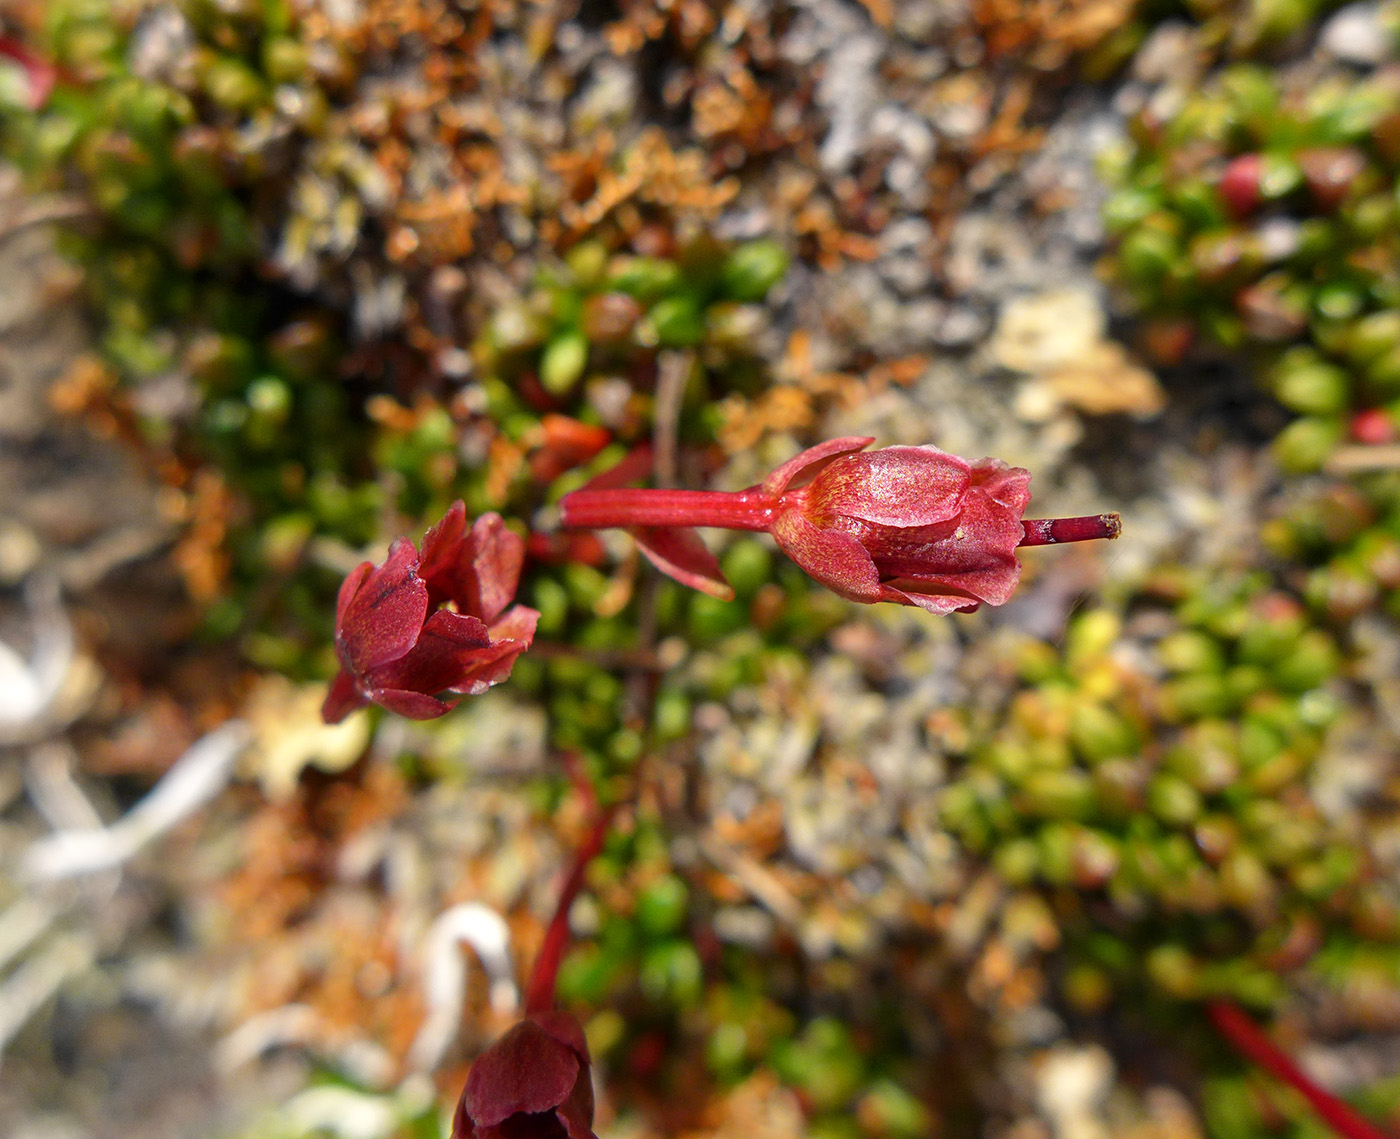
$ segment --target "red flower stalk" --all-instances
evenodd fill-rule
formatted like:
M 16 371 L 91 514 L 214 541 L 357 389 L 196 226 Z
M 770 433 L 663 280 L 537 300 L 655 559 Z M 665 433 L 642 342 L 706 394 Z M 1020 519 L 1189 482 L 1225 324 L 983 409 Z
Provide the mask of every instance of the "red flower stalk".
M 1317 1114 L 1342 1139 L 1393 1139 L 1390 1135 L 1359 1114 L 1352 1107 L 1317 1085 L 1237 1006 L 1220 1001 L 1207 1004 L 1207 1012 L 1216 1027 L 1235 1049 L 1248 1059 L 1301 1094 Z
M 518 582 L 524 555 L 524 540 L 506 528 L 499 514 L 484 514 L 467 530 L 464 504 L 459 500 L 424 538 L 421 556 L 408 538 L 395 541 L 384 564 L 363 563 L 344 581 L 338 596 L 335 641 L 341 669 L 331 685 L 321 713 L 328 723 L 337 723 L 350 712 L 371 702 L 413 719 L 434 719 L 451 709 L 451 697 L 478 694 L 509 677 L 516 658 L 531 645 L 539 613 L 525 606 L 509 606 Z
M 581 1025 L 572 1016 L 554 1009 L 556 975 L 568 941 L 568 913 L 583 883 L 587 865 L 603 846 L 613 813 L 610 808 L 599 815 L 564 884 L 531 978 L 526 1001 L 526 1016 L 474 1062 L 454 1114 L 451 1139 L 598 1139 L 591 1128 L 594 1108 L 589 1052 Z
M 970 612 L 983 603 L 999 605 L 1008 600 L 1020 577 L 1016 547 L 1117 537 L 1122 525 L 1116 513 L 1067 519 L 1021 520 L 1029 499 L 1029 473 L 992 458 L 969 462 L 930 446 L 896 446 L 861 454 L 872 438 L 851 437 L 832 440 L 805 451 L 776 469 L 760 485 L 736 493 L 586 487 L 565 497 L 560 506 L 563 525 L 578 528 L 627 527 L 634 531 L 645 555 L 664 572 L 685 584 L 724 599 L 734 596 L 715 560 L 689 526 L 769 531 L 786 554 L 811 576 L 850 600 L 917 605 L 933 613 Z

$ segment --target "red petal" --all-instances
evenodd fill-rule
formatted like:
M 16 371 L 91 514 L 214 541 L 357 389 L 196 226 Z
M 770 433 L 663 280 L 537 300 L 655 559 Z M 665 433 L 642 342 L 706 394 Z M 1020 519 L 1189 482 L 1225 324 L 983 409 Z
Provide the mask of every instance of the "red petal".
M 467 609 L 489 623 L 503 611 L 513 598 L 518 584 L 524 557 L 524 540 L 506 527 L 499 514 L 489 513 L 476 519 L 467 542 L 476 584 L 475 604 Z
M 1019 581 L 1021 566 L 1014 557 L 999 558 L 975 570 L 892 579 L 888 584 L 913 595 L 927 595 L 938 596 L 950 592 L 963 595 L 964 603 L 976 600 L 996 607 L 1009 600 Z
M 449 509 L 446 515 L 426 533 L 423 540 L 419 574 L 430 587 L 430 604 L 437 604 L 450 596 L 457 566 L 462 559 L 462 546 L 466 528 L 465 504 L 458 499 Z
M 354 677 L 343 668 L 332 681 L 321 710 L 322 719 L 328 724 L 335 724 L 341 721 L 351 712 L 365 705 L 368 701 L 360 691 Z
M 339 615 L 336 640 L 342 661 L 352 672 L 361 675 L 400 658 L 412 649 L 422 628 L 428 607 L 428 589 L 417 574 L 418 558 L 413 544 L 406 539 L 398 539 L 391 547 L 386 562 L 364 574 L 357 588 L 352 590 Z M 362 567 L 352 574 L 352 579 L 361 573 Z
M 337 631 L 344 627 L 346 613 L 351 601 L 362 585 L 366 577 L 373 568 L 373 563 L 366 560 L 347 576 L 340 586 L 337 597 L 336 624 Z
M 478 1128 L 494 1127 L 516 1113 L 537 1113 L 555 1110 L 569 1099 L 584 1065 L 574 1048 L 556 1039 L 531 1019 L 519 1023 L 477 1059 L 469 1072 L 462 1100 L 467 1118 Z
M 466 1111 L 465 1096 L 459 1098 L 453 1117 L 450 1139 L 476 1139 L 477 1135 L 476 1129 Z
M 375 688 L 403 690 L 432 695 L 458 687 L 478 663 L 489 658 L 492 647 L 488 629 L 478 618 L 440 609 L 428 618 L 414 647 L 407 655 L 371 672 L 366 679 Z
M 468 533 L 465 529 L 465 506 L 458 500 L 439 524 L 425 536 L 421 575 L 429 585 L 433 603 L 450 598 L 461 612 L 476 616 L 489 623 L 510 603 L 518 583 L 524 557 L 525 541 L 508 529 L 498 514 L 488 512 L 477 519 Z
M 513 669 L 514 661 L 529 647 L 524 641 L 504 639 L 477 653 L 469 665 L 449 688 L 451 692 L 463 695 L 479 695 L 491 687 L 508 679 Z
M 881 600 L 879 576 L 870 555 L 857 539 L 843 531 L 818 528 L 795 509 L 781 513 L 770 531 L 781 549 L 804 571 L 836 592 L 853 600 L 871 602 Z
M 907 527 L 924 526 L 943 522 L 957 515 L 970 480 L 970 464 L 933 446 L 918 447 L 896 446 L 861 455 L 852 455 L 832 464 L 810 484 L 807 505 L 818 516 L 841 515 L 888 526 Z
M 919 607 L 931 613 L 944 615 L 955 612 L 973 612 L 980 608 L 981 602 L 963 593 L 955 592 L 938 592 L 935 583 L 925 583 L 899 578 L 896 582 L 882 584 L 882 600 Z
M 725 578 L 717 560 L 692 529 L 677 527 L 643 527 L 632 531 L 643 553 L 659 570 L 685 585 L 722 600 L 733 600 L 735 593 Z
M 988 498 L 1015 513 L 1018 520 L 1030 503 L 1029 483 L 1031 476 L 1025 468 L 1013 467 L 995 458 L 984 458 L 971 465 L 971 485 L 981 490 Z
M 762 492 L 775 496 L 779 495 L 790 489 L 795 489 L 811 479 L 830 462 L 844 454 L 860 451 L 874 441 L 874 437 L 843 437 L 828 441 L 803 451 L 771 472 L 761 485 Z
M 531 1017 L 544 1031 L 557 1040 L 571 1047 L 579 1057 L 582 1063 L 586 1064 L 590 1062 L 586 1038 L 582 1027 L 574 1016 L 557 1010 L 552 1010 Z
M 564 1128 L 569 1139 L 598 1139 L 591 1127 L 594 1110 L 594 1098 L 589 1070 L 585 1066 L 580 1072 L 569 1097 L 556 1110 L 555 1115 Z
M 421 720 L 435 719 L 443 715 L 451 709 L 453 705 L 419 692 L 389 688 L 372 688 L 369 693 L 369 697 L 372 702 L 408 719 Z
M 527 649 L 532 642 L 540 615 L 538 611 L 523 605 L 516 605 L 499 617 L 489 628 L 492 643 L 503 640 L 522 641 Z
M 886 530 L 877 548 L 873 538 L 867 539 L 881 575 L 890 585 L 914 596 L 915 604 L 922 604 L 917 595 L 963 594 L 966 598 L 998 606 L 1008 600 L 1019 581 L 1020 567 L 1015 551 L 1023 532 L 1019 509 L 1010 509 L 989 497 L 982 487 L 974 486 L 964 499 L 964 509 L 956 520 L 919 532 Z M 1007 489 L 1000 481 L 992 489 Z

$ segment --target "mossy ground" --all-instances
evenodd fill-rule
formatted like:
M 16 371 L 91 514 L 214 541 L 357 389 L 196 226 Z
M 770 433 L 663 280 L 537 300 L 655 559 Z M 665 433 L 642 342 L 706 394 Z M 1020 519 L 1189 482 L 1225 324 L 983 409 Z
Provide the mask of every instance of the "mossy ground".
M 27 1093 L 2 1106 L 29 1135 L 45 1096 L 81 1129 L 115 1063 L 100 1041 L 61 1059 L 64 1024 L 156 1024 L 224 1043 L 208 1069 L 208 1107 L 163 1134 L 314 1135 L 353 1115 L 379 1135 L 434 1135 L 472 1055 L 510 1019 L 469 966 L 460 1038 L 415 1073 L 434 919 L 473 901 L 505 915 L 518 974 L 532 959 L 562 866 L 589 825 L 587 795 L 626 804 L 577 908 L 560 998 L 585 1020 L 603 1081 L 599 1133 L 621 1135 L 1315 1134 L 1303 1108 L 1227 1054 L 1199 1010 L 1212 997 L 1242 1003 L 1325 1064 L 1360 1056 L 1343 1090 L 1394 1124 L 1400 1100 L 1383 1064 L 1400 1021 L 1399 742 L 1400 492 L 1395 483 L 1395 11 L 1373 5 L 1388 53 L 1375 65 L 1314 52 L 1330 4 L 790 5 L 455 5 L 424 0 L 56 3 L 12 6 L 15 25 L 61 72 L 43 111 L 6 111 L 4 146 L 37 200 L 76 207 L 54 241 L 80 275 L 92 350 L 50 383 L 51 402 L 140 455 L 173 545 L 141 550 L 185 586 L 158 637 L 116 637 L 91 583 L 69 587 L 104 679 L 71 737 L 88 793 L 116 814 L 199 732 L 231 713 L 249 718 L 257 742 L 236 785 L 133 864 L 91 922 L 65 909 L 64 923 L 103 948 L 13 1046 Z M 674 483 L 740 488 L 814 438 L 859 432 L 1005 458 L 1034 471 L 1037 514 L 1123 509 L 1125 538 L 1104 550 L 1030 550 L 1022 593 L 1007 608 L 937 622 L 916 611 L 855 607 L 811 584 L 763 538 L 723 536 L 717 549 L 738 597 L 723 603 L 654 577 L 624 536 L 570 537 L 553 529 L 559 497 L 645 442 Z M 508 683 L 427 727 L 367 713 L 355 738 L 321 735 L 314 692 L 331 671 L 334 592 L 345 571 L 401 533 L 416 537 L 458 496 L 532 535 L 521 600 L 542 612 L 538 640 Z M 1247 210 L 1221 182 L 1232 160 L 1259 153 L 1268 167 Z M 1042 313 L 1085 312 L 1087 319 L 1010 324 L 1012 302 L 1049 297 Z M 17 852 L 34 835 L 33 811 L 18 792 L 6 800 Z

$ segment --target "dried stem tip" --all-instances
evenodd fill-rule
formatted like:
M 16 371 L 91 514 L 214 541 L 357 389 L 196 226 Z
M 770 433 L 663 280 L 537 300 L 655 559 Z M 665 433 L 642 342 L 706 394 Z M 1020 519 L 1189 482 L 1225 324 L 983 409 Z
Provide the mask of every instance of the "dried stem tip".
M 1067 518 L 1023 520 L 1024 535 L 1018 545 L 1022 547 L 1073 542 L 1100 539 L 1115 539 L 1120 536 L 1122 528 L 1121 516 L 1115 512 L 1105 514 Z

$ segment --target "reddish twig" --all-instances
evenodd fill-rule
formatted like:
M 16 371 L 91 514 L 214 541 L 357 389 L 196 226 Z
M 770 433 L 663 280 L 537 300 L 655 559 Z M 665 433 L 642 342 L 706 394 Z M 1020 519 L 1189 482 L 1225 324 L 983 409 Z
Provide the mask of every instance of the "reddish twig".
M 599 488 L 591 485 L 567 495 L 561 504 L 561 521 L 565 527 L 594 528 L 652 526 L 707 526 L 741 530 L 769 530 L 780 508 L 776 498 L 757 488 L 736 492 L 648 489 Z M 1122 530 L 1121 518 L 1116 512 L 1097 515 L 1023 521 L 1022 547 L 1117 538 Z
M 527 993 L 525 1012 L 527 1016 L 546 1012 L 554 1008 L 557 974 L 569 941 L 568 913 L 583 885 L 587 866 L 603 847 L 616 807 L 612 806 L 600 812 L 584 842 L 576 853 L 574 863 L 561 889 L 559 899 L 534 966 Z
M 748 530 L 766 530 L 773 521 L 776 507 L 772 497 L 760 491 L 725 492 L 666 489 L 589 489 L 571 492 L 561 503 L 561 520 L 565 527 L 594 528 L 648 526 L 704 526 Z
M 1115 539 L 1120 535 L 1122 528 L 1121 517 L 1116 512 L 1097 515 L 1063 518 L 1022 520 L 1024 535 L 1019 545 L 1023 547 L 1101 539 Z
M 1207 1004 L 1207 1012 L 1218 1030 L 1240 1054 L 1302 1095 L 1321 1119 L 1342 1139 L 1396 1139 L 1376 1126 L 1343 1101 L 1318 1086 L 1237 1006 L 1220 1001 Z

